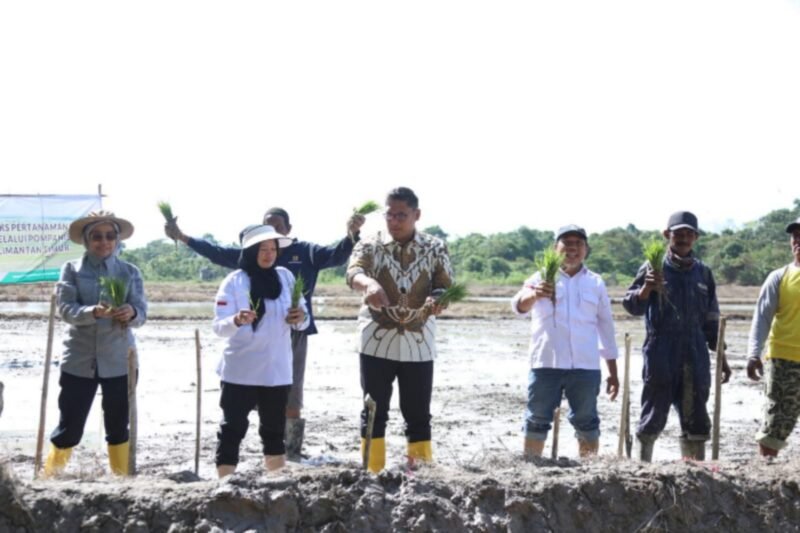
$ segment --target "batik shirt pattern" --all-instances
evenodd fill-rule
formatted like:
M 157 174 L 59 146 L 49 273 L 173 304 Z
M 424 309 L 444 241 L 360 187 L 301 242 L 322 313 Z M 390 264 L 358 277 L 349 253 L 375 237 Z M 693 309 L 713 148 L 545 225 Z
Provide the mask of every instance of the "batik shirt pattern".
M 451 286 L 453 274 L 446 245 L 442 240 L 427 234 L 417 232 L 412 240 L 404 244 L 389 239 L 383 239 L 381 234 L 361 241 L 356 245 L 350 259 L 347 275 L 348 284 L 352 285 L 352 279 L 357 274 L 362 273 L 376 280 L 386 292 L 391 306 L 375 310 L 364 304 L 359 312 L 360 351 L 366 355 L 406 362 L 423 362 L 435 359 L 435 321 L 425 300 L 437 290 Z

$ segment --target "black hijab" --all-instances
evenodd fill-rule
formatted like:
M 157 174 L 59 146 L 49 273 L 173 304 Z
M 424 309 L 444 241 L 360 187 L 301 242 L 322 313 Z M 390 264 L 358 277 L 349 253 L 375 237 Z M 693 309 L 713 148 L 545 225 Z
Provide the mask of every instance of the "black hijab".
M 254 332 L 265 311 L 264 298 L 274 300 L 279 297 L 282 289 L 279 277 L 274 264 L 270 267 L 265 269 L 259 266 L 257 260 L 259 248 L 261 243 L 256 243 L 249 247 L 242 250 L 238 262 L 238 266 L 249 275 L 251 287 L 250 290 L 250 297 L 252 304 L 256 306 L 256 312 L 257 316 L 252 325 Z

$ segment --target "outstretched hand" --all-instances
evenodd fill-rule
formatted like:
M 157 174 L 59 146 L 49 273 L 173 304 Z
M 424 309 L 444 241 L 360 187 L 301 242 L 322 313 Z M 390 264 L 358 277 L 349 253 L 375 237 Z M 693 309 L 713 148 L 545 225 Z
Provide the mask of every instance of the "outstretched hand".
M 348 220 L 347 225 L 347 231 L 349 238 L 354 239 L 359 233 L 361 228 L 365 222 L 366 219 L 365 216 L 357 213 L 353 213 Z
M 175 241 L 180 241 L 186 243 L 188 239 L 182 232 L 177 224 L 177 217 L 175 217 L 169 221 L 165 223 L 164 228 L 165 235 L 169 238 Z

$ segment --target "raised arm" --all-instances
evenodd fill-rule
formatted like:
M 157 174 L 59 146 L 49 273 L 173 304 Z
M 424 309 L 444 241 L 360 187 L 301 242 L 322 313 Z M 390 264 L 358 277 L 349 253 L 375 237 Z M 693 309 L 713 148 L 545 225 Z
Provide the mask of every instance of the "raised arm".
M 360 240 L 360 229 L 365 220 L 365 216 L 353 213 L 348 220 L 347 225 L 347 231 L 348 235 L 336 244 L 331 246 L 324 246 L 312 244 L 310 251 L 312 264 L 319 270 L 340 266 L 346 263 L 352 252 L 354 245 Z
M 188 237 L 186 244 L 193 250 L 200 255 L 208 259 L 215 264 L 227 268 L 234 269 L 238 268 L 238 261 L 241 251 L 239 248 L 231 247 L 225 247 L 213 244 L 205 240 Z

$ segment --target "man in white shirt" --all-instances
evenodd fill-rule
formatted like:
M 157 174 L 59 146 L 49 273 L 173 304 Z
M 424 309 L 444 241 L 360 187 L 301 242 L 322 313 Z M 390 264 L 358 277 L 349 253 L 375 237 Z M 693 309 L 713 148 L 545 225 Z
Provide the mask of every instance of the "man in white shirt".
M 568 419 L 575 429 L 581 457 L 596 454 L 599 447 L 599 418 L 596 404 L 601 382 L 600 358 L 605 360 L 609 375 L 606 381 L 606 391 L 612 401 L 616 398 L 619 387 L 616 363 L 618 355 L 609 298 L 602 278 L 585 267 L 583 263 L 589 253 L 588 238 L 584 229 L 575 225 L 568 225 L 559 229 L 556 236 L 555 250 L 563 255 L 563 262 L 554 285 L 544 281 L 538 272 L 528 279 L 512 300 L 512 309 L 519 315 L 532 317 L 532 333 L 529 351 L 531 368 L 529 374 L 528 399 L 526 412 L 524 452 L 526 457 L 541 456 L 555 410 L 561 404 L 562 394 L 566 395 L 570 409 Z M 552 298 L 555 292 L 555 304 Z

